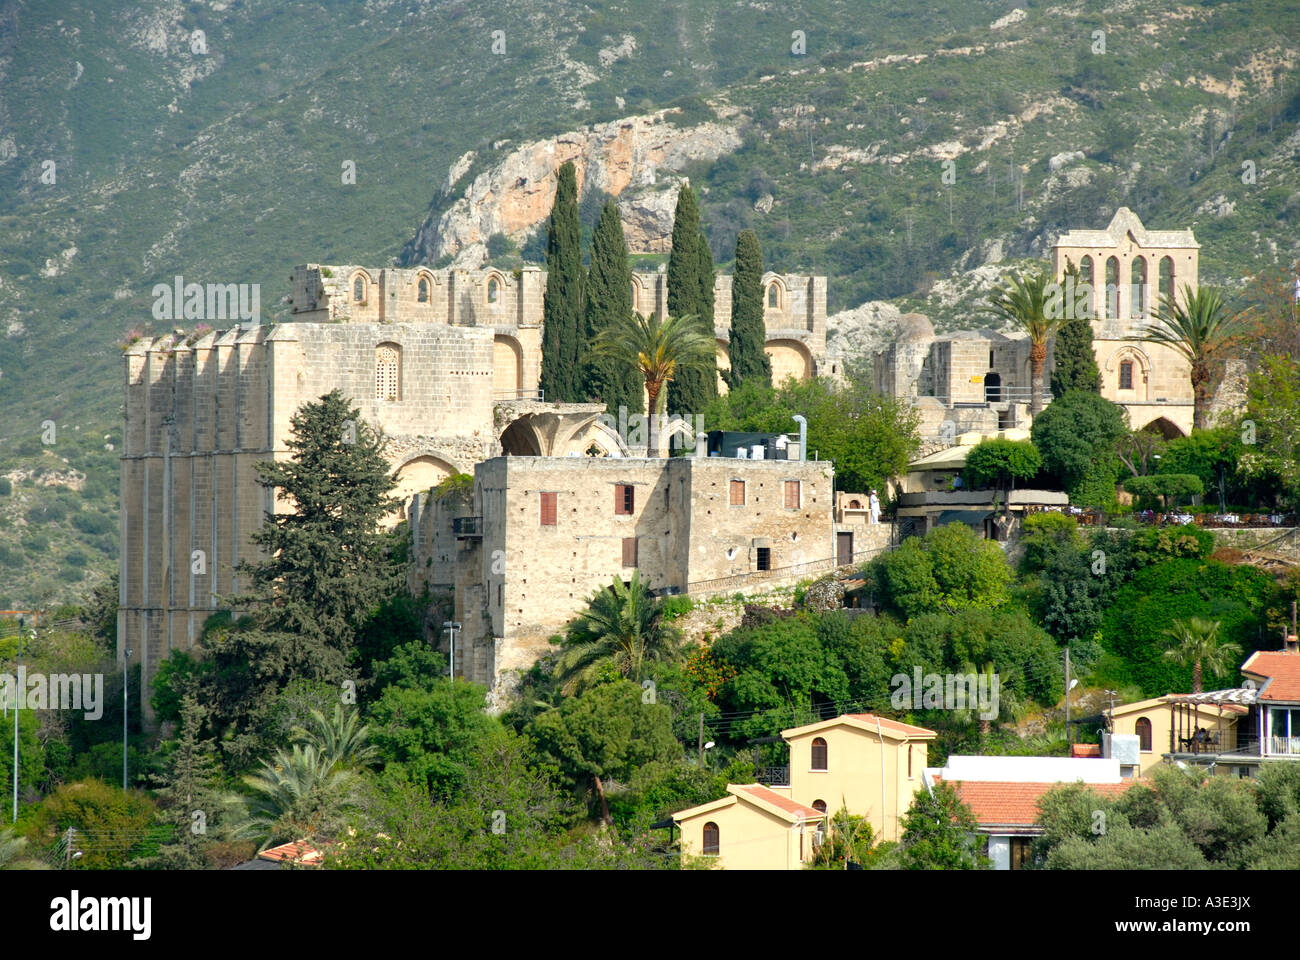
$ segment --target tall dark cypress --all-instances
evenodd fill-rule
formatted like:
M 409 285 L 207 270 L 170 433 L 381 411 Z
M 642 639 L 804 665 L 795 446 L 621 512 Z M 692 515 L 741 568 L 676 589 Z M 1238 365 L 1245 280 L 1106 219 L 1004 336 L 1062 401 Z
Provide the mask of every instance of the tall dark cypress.
M 579 216 L 575 167 L 572 162 L 565 162 L 558 171 L 556 195 L 548 228 L 546 267 L 548 272 L 544 296 L 542 357 L 539 384 L 547 400 L 566 402 L 583 401 L 580 379 L 583 348 L 584 272 L 581 260 L 581 226 Z
M 632 310 L 631 286 L 632 276 L 620 215 L 616 202 L 606 201 L 593 234 L 589 269 L 585 291 L 585 341 L 589 344 L 603 330 L 630 314 Z M 609 414 L 617 416 L 621 405 L 630 413 L 643 413 L 643 380 L 634 368 L 612 359 L 599 359 L 588 354 L 583 367 L 583 392 L 586 399 L 597 398 L 606 403 Z
M 1050 380 L 1050 386 L 1053 397 L 1058 399 L 1071 390 L 1083 390 L 1095 393 L 1100 393 L 1100 373 L 1094 350 L 1092 326 L 1085 307 L 1072 318 L 1064 321 L 1058 328 L 1054 349 L 1053 368 Z M 1065 279 L 1073 278 L 1073 285 L 1063 281 L 1066 293 L 1074 297 L 1077 302 L 1067 305 L 1073 308 L 1080 307 L 1078 291 L 1083 282 L 1077 267 L 1067 260 Z
M 736 390 L 746 381 L 755 380 L 771 386 L 771 370 L 770 359 L 765 352 L 766 333 L 764 319 L 762 280 L 763 267 L 761 247 L 753 230 L 743 230 L 737 237 L 732 292 L 732 306 L 729 347 L 730 359 L 730 373 L 727 379 L 729 389 Z
M 701 251 L 702 238 L 698 206 L 693 190 L 687 185 L 681 188 L 676 206 L 671 249 L 667 273 L 667 310 L 671 316 L 694 315 L 712 338 L 712 303 L 706 304 L 702 296 Z M 670 413 L 697 414 L 716 396 L 716 362 L 679 368 L 667 389 L 667 409 Z

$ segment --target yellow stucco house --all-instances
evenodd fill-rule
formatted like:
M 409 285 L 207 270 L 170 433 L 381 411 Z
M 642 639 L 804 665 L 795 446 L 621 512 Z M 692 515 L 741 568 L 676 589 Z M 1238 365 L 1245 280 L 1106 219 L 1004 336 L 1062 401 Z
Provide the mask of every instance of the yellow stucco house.
M 840 717 L 782 731 L 790 756 L 788 784 L 767 786 L 756 784 L 728 786 L 728 797 L 679 812 L 671 818 L 680 829 L 682 858 L 716 857 L 717 866 L 728 869 L 798 869 L 811 860 L 827 819 L 843 806 L 852 814 L 867 818 L 878 840 L 899 840 L 899 819 L 923 785 L 929 742 L 937 737 L 934 731 L 870 714 L 847 714 Z
M 1138 770 L 1124 770 L 1125 775 L 1149 776 L 1150 770 L 1162 762 L 1164 755 L 1187 750 L 1187 740 L 1204 728 L 1207 749 L 1211 747 L 1216 751 L 1230 752 L 1236 745 L 1236 721 L 1247 714 L 1247 708 L 1236 704 L 1190 704 L 1180 695 L 1167 695 L 1114 707 L 1110 712 L 1112 735 L 1136 736 L 1138 741 Z

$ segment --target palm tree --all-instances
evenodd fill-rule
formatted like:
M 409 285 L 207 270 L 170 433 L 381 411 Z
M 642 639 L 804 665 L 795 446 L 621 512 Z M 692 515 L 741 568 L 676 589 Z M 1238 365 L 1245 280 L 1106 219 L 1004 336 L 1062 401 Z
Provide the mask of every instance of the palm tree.
M 355 710 L 344 711 L 342 704 L 336 704 L 331 718 L 327 719 L 319 709 L 313 708 L 310 712 L 311 721 L 308 725 L 295 727 L 291 733 L 295 741 L 313 746 L 320 757 L 331 761 L 341 769 L 352 769 L 366 766 L 376 758 L 378 751 L 376 747 L 368 742 L 369 725 L 359 725 L 359 713 Z
M 291 754 L 280 748 L 270 760 L 263 760 L 261 771 L 244 777 L 244 782 L 255 794 L 247 802 L 232 831 L 235 838 L 263 838 L 263 849 L 276 839 L 307 839 L 326 828 L 334 815 L 342 808 L 351 804 L 360 777 L 351 771 L 340 769 L 332 758 L 321 755 L 313 745 L 294 744 Z
M 1061 322 L 1062 318 L 1048 318 L 1045 313 L 1045 304 L 1048 297 L 1048 287 L 1053 282 L 1047 270 L 1040 270 L 1026 278 L 1017 271 L 1012 272 L 1008 283 L 990 293 L 989 300 L 993 314 L 1002 321 L 1013 324 L 1028 334 L 1030 340 L 1031 382 L 1032 389 L 1030 415 L 1036 416 L 1043 408 L 1043 385 L 1047 343 Z
M 569 696 L 592 682 L 602 670 L 610 668 L 630 679 L 640 683 L 644 664 L 668 659 L 677 652 L 678 631 L 663 619 L 661 602 L 650 596 L 640 579 L 639 572 L 634 570 L 630 584 L 626 585 L 616 578 L 608 588 L 598 590 L 590 599 L 588 609 L 570 629 L 565 641 L 566 648 L 557 661 L 556 674 L 562 681 L 562 691 Z
M 590 346 L 593 355 L 608 358 L 634 367 L 643 379 L 647 393 L 650 424 L 647 457 L 658 457 L 658 397 L 668 382 L 674 379 L 679 369 L 696 364 L 703 365 L 715 358 L 716 348 L 712 334 L 704 329 L 698 318 L 692 315 L 660 318 L 656 315 L 645 317 L 635 312 L 611 324 L 599 333 Z
M 1191 366 L 1190 377 L 1194 393 L 1194 429 L 1208 428 L 1208 410 L 1210 398 L 1211 361 L 1215 353 L 1242 330 L 1242 315 L 1229 313 L 1222 293 L 1218 288 L 1202 286 L 1195 290 L 1188 284 L 1184 284 L 1181 302 L 1170 293 L 1165 293 L 1142 340 L 1168 346 L 1184 357 Z
M 1215 675 L 1224 675 L 1230 672 L 1242 654 L 1240 644 L 1220 639 L 1221 621 L 1211 621 L 1194 617 L 1187 620 L 1176 620 L 1164 634 L 1172 639 L 1172 645 L 1163 654 L 1165 659 L 1178 664 L 1192 666 L 1192 693 L 1202 693 L 1203 669 Z

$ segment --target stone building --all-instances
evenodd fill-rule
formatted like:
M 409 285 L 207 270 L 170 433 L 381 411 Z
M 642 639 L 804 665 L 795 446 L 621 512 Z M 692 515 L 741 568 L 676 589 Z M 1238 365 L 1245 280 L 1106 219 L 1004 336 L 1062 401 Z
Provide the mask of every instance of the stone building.
M 648 588 L 661 593 L 706 594 L 784 583 L 833 569 L 836 555 L 832 465 L 825 461 L 759 460 L 690 456 L 665 458 L 498 457 L 476 464 L 472 500 L 456 504 L 423 496 L 412 499 L 415 585 L 455 587 L 455 619 L 463 625 L 453 665 L 456 673 L 493 686 L 500 679 L 507 689 L 515 676 L 551 649 L 549 639 L 584 608 L 592 593 L 637 571 Z
M 235 565 L 256 555 L 249 538 L 269 512 L 287 509 L 256 481 L 258 461 L 286 458 L 290 419 L 299 406 L 337 388 L 389 439 L 388 451 L 403 500 L 493 457 L 626 456 L 626 440 L 600 419 L 603 405 L 546 403 L 538 392 L 544 271 L 444 271 L 309 265 L 296 268 L 291 278 L 293 323 L 242 326 L 190 336 L 180 332 L 136 342 L 125 353 L 124 441 L 121 462 L 121 529 L 119 656 L 129 649 L 147 690 L 158 663 L 174 649 L 190 649 L 221 597 L 241 592 Z M 810 377 L 825 370 L 825 278 L 767 275 L 767 322 L 774 370 Z M 633 282 L 638 310 L 662 310 L 667 298 L 663 274 L 639 274 Z M 720 361 L 724 362 L 730 311 L 730 277 L 717 282 Z
M 1163 295 L 1172 291 L 1181 303 L 1185 284 L 1198 288 L 1198 246 L 1191 231 L 1147 231 L 1132 211 L 1120 207 L 1105 230 L 1073 230 L 1062 235 L 1052 249 L 1052 271 L 1063 284 L 1068 263 L 1079 268 L 1081 287 L 1065 286 L 1064 308 L 1092 318 L 1094 350 L 1102 378 L 1101 395 L 1127 409 L 1133 429 L 1151 428 L 1170 438 L 1191 432 L 1193 399 L 1188 363 L 1173 349 L 1140 339 Z M 905 315 L 897 340 L 874 358 L 876 387 L 884 393 L 914 398 L 922 415 L 921 433 L 934 444 L 951 445 L 956 435 L 969 431 L 987 432 L 1029 426 L 1028 408 L 1031 397 L 1029 339 L 985 329 L 957 331 L 938 337 L 927 319 L 919 314 Z M 1054 362 L 1054 340 L 1048 346 L 1045 370 L 1045 400 L 1050 400 L 1050 378 Z

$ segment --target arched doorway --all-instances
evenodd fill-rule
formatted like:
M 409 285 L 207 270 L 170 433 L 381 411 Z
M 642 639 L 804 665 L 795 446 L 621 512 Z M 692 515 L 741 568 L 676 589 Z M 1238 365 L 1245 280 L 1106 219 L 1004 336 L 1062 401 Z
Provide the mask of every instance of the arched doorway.
M 985 394 L 986 402 L 993 403 L 1001 402 L 1002 398 L 1002 383 L 1000 374 L 994 371 L 990 371 L 984 375 Z
M 508 426 L 502 434 L 500 439 L 503 455 L 516 456 L 542 456 L 539 440 L 535 432 L 525 420 L 516 420 Z

